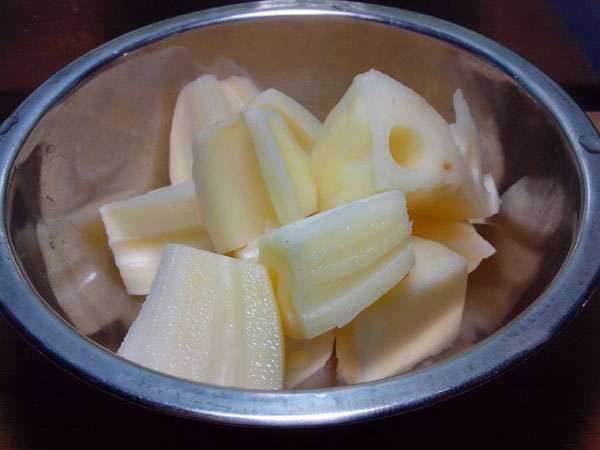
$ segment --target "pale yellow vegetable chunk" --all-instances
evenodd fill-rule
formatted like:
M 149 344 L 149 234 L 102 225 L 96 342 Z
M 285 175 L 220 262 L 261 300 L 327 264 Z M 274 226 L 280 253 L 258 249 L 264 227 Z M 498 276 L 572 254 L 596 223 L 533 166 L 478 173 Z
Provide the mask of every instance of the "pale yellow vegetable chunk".
M 315 212 L 317 208 L 317 198 L 316 185 L 310 171 L 306 157 L 282 116 L 273 109 L 255 108 L 244 113 L 244 117 L 254 144 L 254 148 L 258 157 L 262 175 L 280 223 L 284 225 L 301 219 Z
M 179 245 L 167 245 L 155 281 L 138 317 L 130 329 L 118 351 L 119 355 L 146 367 L 175 376 L 199 382 L 250 389 L 283 389 L 284 363 L 283 339 L 278 311 L 267 271 L 263 266 Z
M 247 110 L 259 107 L 272 107 L 280 113 L 286 122 L 301 148 L 308 154 L 310 154 L 320 133 L 322 125 L 318 119 L 304 107 L 290 97 L 275 89 L 267 89 L 256 96 L 243 110 Z
M 347 384 L 366 382 L 405 372 L 452 345 L 458 335 L 464 307 L 467 275 L 496 250 L 465 220 L 489 217 L 498 212 L 500 201 L 492 176 L 482 173 L 482 139 L 460 89 L 453 96 L 457 123 L 449 125 L 419 94 L 375 69 L 358 75 L 323 124 L 299 103 L 273 88 L 260 93 L 249 79 L 237 76 L 222 80 L 206 74 L 184 87 L 177 100 L 170 136 L 170 178 L 174 186 L 102 207 L 101 211 L 115 259 L 129 294 L 149 294 L 117 354 L 146 367 L 197 382 L 250 389 L 293 389 L 324 367 L 337 340 L 337 376 Z M 197 247 L 231 255 L 237 259 L 189 247 Z
M 419 95 L 407 87 L 380 72 L 371 70 L 356 77 L 350 87 L 325 120 L 322 131 L 311 156 L 311 167 L 317 183 L 319 210 L 324 210 L 382 191 L 397 189 L 405 192 L 409 211 L 454 193 L 462 186 L 465 175 L 465 168 L 447 122 Z
M 412 227 L 412 235 L 440 243 L 457 253 L 466 259 L 468 264 L 468 272 L 470 273 L 478 267 L 482 260 L 489 257 L 495 253 L 494 247 L 479 234 L 473 225 L 465 221 L 434 220 L 414 217 Z
M 221 121 L 197 134 L 195 141 L 193 171 L 196 189 L 209 234 L 218 252 L 225 253 L 242 248 L 251 240 L 280 225 L 297 221 L 316 211 L 316 186 L 304 154 L 280 114 L 273 109 L 257 108 Z
M 286 335 L 296 338 L 305 339 L 317 336 L 335 327 L 343 326 L 403 278 L 415 262 L 410 239 L 410 227 L 403 193 L 399 191 L 389 191 L 327 211 L 277 229 L 259 237 L 259 262 L 267 266 L 276 279 L 276 294 Z
M 304 339 L 300 340 L 289 337 L 285 337 L 286 362 L 285 389 L 293 389 L 323 367 L 330 358 L 332 354 L 335 335 L 334 329 L 311 339 Z
M 451 130 L 467 169 L 464 184 L 458 192 L 448 197 L 439 200 L 415 212 L 420 215 L 439 219 L 458 220 L 486 218 L 495 214 L 499 211 L 500 201 L 496 186 L 491 174 L 482 174 L 482 155 L 483 149 L 480 135 L 467 103 L 461 91 L 457 90 L 453 97 L 456 119 L 456 123 L 451 125 Z
M 407 277 L 345 327 L 336 331 L 336 352 L 338 360 L 337 372 L 339 377 L 348 384 L 372 381 L 408 371 L 421 361 L 443 350 L 454 342 L 459 332 L 464 304 L 467 281 L 467 264 L 465 259 L 440 244 L 418 238 L 412 238 L 416 262 Z
M 200 77 L 186 85 L 178 95 L 171 127 L 169 150 L 169 172 L 171 183 L 178 184 L 192 180 L 192 152 L 194 136 L 197 132 L 219 121 L 239 112 L 243 106 L 259 92 L 252 82 L 248 78 L 233 76 L 224 80 L 219 80 L 213 75 L 207 74 Z
M 148 295 L 166 243 L 176 243 L 212 251 L 213 245 L 204 225 L 193 182 L 188 182 L 179 185 L 166 187 L 132 198 L 104 205 L 100 210 L 108 238 L 108 242 L 128 293 L 136 295 Z
M 242 116 L 236 115 L 219 122 L 197 134 L 194 151 L 193 174 L 197 195 L 208 232 L 217 252 L 226 253 L 243 247 L 251 240 L 280 225 L 265 184 L 249 130 Z

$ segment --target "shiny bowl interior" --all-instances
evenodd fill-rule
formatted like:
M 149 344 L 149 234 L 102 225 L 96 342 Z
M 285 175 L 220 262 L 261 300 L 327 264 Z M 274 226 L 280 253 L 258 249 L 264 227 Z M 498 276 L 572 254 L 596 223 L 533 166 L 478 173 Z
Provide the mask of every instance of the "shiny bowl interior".
M 340 2 L 277 2 L 228 7 L 179 17 L 130 33 L 80 58 L 41 86 L 1 127 L 3 220 L 0 303 L 5 314 L 34 345 L 60 364 L 99 387 L 140 404 L 187 417 L 226 422 L 268 425 L 303 425 L 353 421 L 406 411 L 443 399 L 478 385 L 517 363 L 553 337 L 584 304 L 598 279 L 598 262 L 600 234 L 591 221 L 597 209 L 600 140 L 590 123 L 561 89 L 525 61 L 495 43 L 459 27 L 421 15 L 388 8 Z M 354 76 L 373 67 L 404 83 L 426 98 L 449 122 L 453 122 L 452 93 L 458 88 L 463 89 L 485 143 L 484 168 L 492 173 L 504 201 L 500 213 L 477 228 L 498 250 L 470 276 L 462 336 L 454 347 L 401 376 L 356 386 L 339 386 L 329 369 L 320 372 L 297 392 L 256 392 L 202 385 L 152 372 L 113 355 L 140 306 L 140 299 L 127 296 L 114 267 L 97 209 L 102 205 L 168 184 L 167 155 L 170 123 L 177 94 L 186 83 L 204 73 L 251 76 L 261 87 L 274 87 L 295 98 L 322 119 L 342 95 Z

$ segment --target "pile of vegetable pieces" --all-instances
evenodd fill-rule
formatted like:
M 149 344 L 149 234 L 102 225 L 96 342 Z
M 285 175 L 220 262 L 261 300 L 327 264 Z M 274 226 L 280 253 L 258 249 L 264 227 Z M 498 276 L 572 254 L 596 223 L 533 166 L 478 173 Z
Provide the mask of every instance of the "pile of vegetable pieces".
M 169 173 L 172 185 L 133 198 L 105 205 L 100 209 L 116 264 L 129 294 L 148 295 L 117 354 L 151 369 L 199 382 L 252 389 L 292 389 L 324 366 L 335 350 L 338 377 L 346 384 L 366 382 L 408 371 L 418 363 L 452 345 L 459 333 L 469 272 L 495 251 L 469 223 L 498 213 L 500 201 L 492 176 L 482 172 L 482 142 L 461 90 L 453 95 L 456 122 L 450 125 L 418 93 L 374 69 L 357 76 L 323 123 L 296 101 L 273 88 L 260 92 L 250 79 L 236 76 L 221 80 L 206 74 L 185 86 L 178 98 L 171 128 Z

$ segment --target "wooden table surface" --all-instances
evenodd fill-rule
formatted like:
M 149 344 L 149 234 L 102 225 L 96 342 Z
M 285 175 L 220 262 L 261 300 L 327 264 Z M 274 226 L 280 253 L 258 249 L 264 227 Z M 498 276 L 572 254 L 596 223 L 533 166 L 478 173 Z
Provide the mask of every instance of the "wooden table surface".
M 538 353 L 518 367 L 485 385 L 451 400 L 412 413 L 364 424 L 300 430 L 265 430 L 219 426 L 193 422 L 167 416 L 129 404 L 87 385 L 55 366 L 26 343 L 4 319 L 0 316 L 0 449 L 169 448 L 177 445 L 213 448 L 217 446 L 256 445 L 291 448 L 348 446 L 352 448 L 371 448 L 380 444 L 394 444 L 399 447 L 463 448 L 600 449 L 600 295 L 596 294 L 584 310 L 565 331 Z M 37 86 L 56 71 L 85 52 L 118 35 L 164 18 L 225 3 L 202 1 L 161 2 L 153 0 L 79 0 L 44 2 L 29 0 L 3 0 L 0 4 L 0 123 Z M 414 0 L 394 3 L 399 7 L 426 13 L 461 24 L 500 42 L 528 59 L 556 80 L 586 110 L 600 110 L 600 68 L 598 41 L 589 43 L 596 29 L 590 20 L 600 23 L 600 6 L 596 0 L 560 1 L 462 1 L 446 2 Z M 595 124 L 600 127 L 600 114 L 594 114 Z

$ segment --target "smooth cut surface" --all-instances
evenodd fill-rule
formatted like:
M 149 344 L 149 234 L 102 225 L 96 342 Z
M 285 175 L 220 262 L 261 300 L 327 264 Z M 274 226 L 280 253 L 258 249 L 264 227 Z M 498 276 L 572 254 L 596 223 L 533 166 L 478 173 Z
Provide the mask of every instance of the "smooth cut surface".
M 466 259 L 468 264 L 468 272 L 471 273 L 478 267 L 482 260 L 491 256 L 496 252 L 493 246 L 480 235 L 472 224 L 464 221 L 433 220 L 419 217 L 417 218 L 413 217 L 412 230 L 412 235 L 425 239 L 437 242 L 447 247 L 451 250 L 457 253 Z
M 336 330 L 336 352 L 338 359 L 337 374 L 347 383 L 358 383 L 376 380 L 407 371 L 426 358 L 435 354 L 452 344 L 457 337 L 461 322 L 467 283 L 467 265 L 465 259 L 440 244 L 414 237 L 412 241 L 415 255 L 415 264 L 407 277 L 345 327 Z
M 251 240 L 280 225 L 263 178 L 259 162 L 250 133 L 242 115 L 235 115 L 203 130 L 197 134 L 194 149 L 193 174 L 197 195 L 208 232 L 217 252 L 225 253 L 242 248 Z

